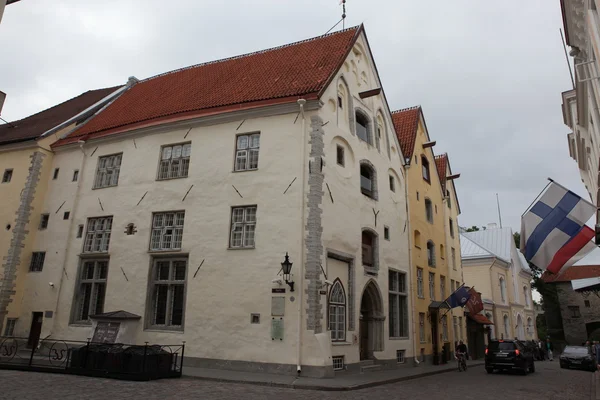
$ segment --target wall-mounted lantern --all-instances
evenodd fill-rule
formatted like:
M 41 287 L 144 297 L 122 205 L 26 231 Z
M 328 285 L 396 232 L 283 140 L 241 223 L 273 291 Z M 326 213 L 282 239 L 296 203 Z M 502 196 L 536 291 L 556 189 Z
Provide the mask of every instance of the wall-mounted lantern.
M 289 256 L 287 252 L 286 251 L 285 260 L 281 264 L 284 279 L 286 284 L 288 284 L 290 288 L 290 292 L 294 292 L 294 282 L 291 277 L 291 271 L 293 263 L 289 261 Z

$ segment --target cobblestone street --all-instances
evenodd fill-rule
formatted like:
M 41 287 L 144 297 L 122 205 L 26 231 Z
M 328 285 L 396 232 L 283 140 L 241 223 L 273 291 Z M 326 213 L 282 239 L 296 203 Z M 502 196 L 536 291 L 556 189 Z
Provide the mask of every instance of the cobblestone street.
M 43 399 L 47 400 L 60 399 L 142 399 L 146 400 L 175 398 L 179 400 L 196 399 L 212 399 L 216 400 L 235 399 L 287 399 L 291 400 L 312 399 L 386 399 L 407 398 L 423 398 L 429 400 L 463 400 L 480 399 L 576 400 L 589 399 L 592 373 L 582 371 L 560 370 L 557 362 L 536 362 L 537 372 L 527 376 L 499 373 L 488 375 L 482 367 L 471 368 L 467 373 L 451 372 L 398 383 L 349 392 L 324 392 L 227 383 L 219 383 L 188 378 L 140 383 L 63 375 L 34 373 L 11 371 L 0 371 L 0 399 Z

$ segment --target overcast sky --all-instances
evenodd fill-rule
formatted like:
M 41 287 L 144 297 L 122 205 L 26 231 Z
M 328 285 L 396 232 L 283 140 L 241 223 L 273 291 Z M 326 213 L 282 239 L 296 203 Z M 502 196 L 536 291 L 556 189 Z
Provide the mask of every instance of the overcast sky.
M 428 1 L 411 2 L 392 0 L 348 0 L 346 26 L 364 24 L 391 110 L 422 104 L 430 136 L 438 142 L 434 149 L 437 154 L 448 151 L 453 171 L 462 174 L 456 182 L 462 211 L 460 226 L 482 225 L 498 221 L 495 193 L 499 194 L 504 225 L 519 231 L 521 214 L 551 177 L 579 194 L 588 198 L 579 176 L 575 161 L 569 158 L 566 135 L 569 131 L 562 121 L 561 92 L 570 89 L 571 85 L 559 34 L 562 24 L 559 0 L 509 0 L 490 2 L 478 0 Z M 123 84 L 131 74 L 140 79 L 178 68 L 275 46 L 323 34 L 340 19 L 341 7 L 338 0 L 237 0 L 219 1 L 197 0 L 114 0 L 92 1 L 70 0 L 23 0 L 6 8 L 0 27 L 0 89 L 8 94 L 1 117 L 10 120 L 22 118 L 91 89 Z

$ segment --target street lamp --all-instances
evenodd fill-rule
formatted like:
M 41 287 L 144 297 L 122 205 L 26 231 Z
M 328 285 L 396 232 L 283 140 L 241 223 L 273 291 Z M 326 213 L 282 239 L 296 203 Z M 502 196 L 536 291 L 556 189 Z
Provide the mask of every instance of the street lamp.
M 290 292 L 294 292 L 294 283 L 292 279 L 291 281 L 291 270 L 293 263 L 289 261 L 289 256 L 287 252 L 286 251 L 285 260 L 281 264 L 282 269 L 283 273 L 283 277 L 285 281 L 290 287 Z

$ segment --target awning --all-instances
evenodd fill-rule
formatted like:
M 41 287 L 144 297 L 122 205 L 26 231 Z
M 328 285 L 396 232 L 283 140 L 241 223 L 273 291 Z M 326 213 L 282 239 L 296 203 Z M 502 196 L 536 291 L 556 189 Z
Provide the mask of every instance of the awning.
M 445 302 L 432 301 L 429 306 L 429 309 L 449 309 L 449 308 L 448 304 L 444 301 Z
M 469 318 L 470 318 L 474 321 L 480 324 L 487 325 L 494 325 L 492 321 L 491 321 L 485 316 L 481 314 L 477 314 L 473 315 L 467 314 Z

